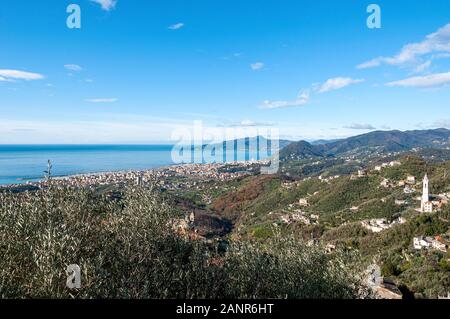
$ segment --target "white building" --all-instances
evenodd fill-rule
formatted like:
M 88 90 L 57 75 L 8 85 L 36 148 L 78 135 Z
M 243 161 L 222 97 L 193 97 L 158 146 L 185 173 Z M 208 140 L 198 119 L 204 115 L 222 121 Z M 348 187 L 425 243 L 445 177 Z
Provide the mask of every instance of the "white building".
M 400 200 L 396 199 L 395 202 L 396 205 L 401 206 L 406 205 L 407 203 L 407 201 L 405 200 Z
M 362 178 L 363 177 L 367 176 L 367 172 L 364 170 L 358 170 L 358 177 Z
M 392 187 L 393 185 L 390 180 L 389 180 L 385 178 L 380 184 L 381 187 L 388 188 Z
M 433 203 L 431 202 L 424 202 L 422 208 L 422 212 L 427 213 L 432 213 L 433 211 Z
M 432 243 L 432 247 L 437 250 L 444 252 L 446 252 L 448 248 L 448 246 L 444 243 L 436 239 Z
M 421 236 L 419 237 L 414 237 L 413 241 L 413 245 L 415 249 L 420 250 L 424 248 L 428 248 L 431 247 L 433 238 Z
M 416 177 L 411 175 L 409 177 L 408 175 L 406 182 L 410 184 L 415 184 L 416 182 Z
M 444 242 L 440 236 L 436 236 L 436 238 L 420 236 L 421 237 L 414 237 L 413 241 L 413 245 L 415 249 L 419 250 L 424 249 L 435 249 L 446 253 L 449 247 L 448 243 Z
M 401 163 L 400 161 L 391 161 L 389 164 L 390 167 L 398 166 L 402 164 Z
M 405 187 L 403 192 L 406 194 L 411 194 L 415 192 L 416 190 L 408 186 Z
M 433 205 L 430 201 L 429 188 L 429 180 L 427 174 L 426 174 L 423 181 L 423 190 L 421 204 L 421 211 L 423 212 L 427 212 L 429 213 L 433 211 Z
M 305 207 L 309 205 L 308 202 L 307 198 L 301 198 L 299 201 L 299 205 L 301 206 L 305 206 Z
M 375 233 L 378 233 L 388 229 L 392 227 L 397 224 L 403 224 L 407 221 L 402 217 L 400 217 L 395 220 L 391 222 L 390 222 L 385 218 L 366 220 L 361 222 L 361 225 L 365 228 Z

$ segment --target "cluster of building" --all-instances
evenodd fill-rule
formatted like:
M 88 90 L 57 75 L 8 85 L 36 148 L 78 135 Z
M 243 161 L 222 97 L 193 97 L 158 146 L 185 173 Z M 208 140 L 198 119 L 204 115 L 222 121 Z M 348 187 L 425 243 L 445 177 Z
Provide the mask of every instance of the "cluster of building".
M 425 236 L 421 236 L 417 237 L 413 237 L 413 246 L 416 250 L 429 249 L 434 249 L 438 250 L 442 252 L 446 252 L 448 251 L 450 246 L 450 242 L 448 238 L 444 238 L 440 236 L 433 237 Z
M 323 177 L 322 175 L 318 177 L 319 180 L 323 182 L 330 183 L 332 180 L 340 178 L 340 175 L 331 176 L 327 177 Z
M 155 179 L 155 175 L 153 170 L 146 171 L 130 171 L 110 172 L 86 174 L 75 175 L 71 176 L 63 177 L 57 177 L 52 179 L 52 182 L 58 185 L 63 186 L 72 186 L 76 187 L 85 186 L 92 186 L 130 184 L 142 184 L 146 181 Z M 40 186 L 45 186 L 49 181 L 40 181 L 42 182 L 34 183 Z
M 280 216 L 280 219 L 283 223 L 287 224 L 291 224 L 297 222 L 301 222 L 306 225 L 317 224 L 317 223 L 319 219 L 319 215 L 315 214 L 309 214 L 300 210 L 296 210 L 292 213 L 283 215 Z
M 367 176 L 367 171 L 362 169 L 358 170 L 358 171 L 356 175 L 351 175 L 351 179 L 354 180 L 360 178 L 368 177 Z
M 421 203 L 420 211 L 424 213 L 431 213 L 437 210 L 441 210 L 443 206 L 448 204 L 450 196 L 449 194 L 431 195 L 429 190 L 430 188 L 429 179 L 426 173 L 423 180 L 423 187 L 422 196 L 417 198 Z M 412 194 L 416 192 L 414 186 L 418 182 L 415 176 L 410 175 L 404 180 L 400 180 L 397 184 L 390 180 L 385 178 L 380 184 L 381 187 L 388 188 L 392 188 L 396 186 L 404 187 L 403 192 L 406 194 Z M 406 200 L 396 200 L 396 205 L 404 205 L 408 203 Z
M 375 233 L 377 233 L 388 229 L 392 227 L 397 224 L 402 224 L 406 222 L 405 218 L 399 217 L 399 218 L 391 222 L 384 218 L 378 219 L 373 219 L 360 222 L 362 226 L 367 229 Z
M 193 179 L 227 181 L 248 175 L 251 167 L 267 164 L 263 161 L 255 161 L 251 162 L 222 163 L 206 164 L 189 164 L 174 166 L 142 171 L 129 171 L 109 172 L 86 174 L 82 174 L 64 177 L 54 177 L 51 182 L 60 186 L 68 186 L 79 187 L 109 185 L 143 185 L 150 182 L 159 181 L 160 186 L 168 188 L 184 188 L 181 184 L 174 185 L 169 178 L 178 177 L 189 177 Z M 43 181 L 30 183 L 28 184 L 39 187 L 45 187 L 48 183 L 48 179 Z M 195 186 L 195 181 L 189 181 L 184 187 L 190 187 Z
M 401 165 L 401 162 L 399 161 L 392 161 L 390 162 L 384 163 L 380 165 L 375 166 L 374 169 L 376 171 L 381 171 L 384 169 L 382 168 L 393 167 Z
M 247 169 L 251 166 L 258 164 L 263 164 L 262 161 L 246 161 L 248 162 L 224 163 L 202 164 L 187 164 L 183 165 L 173 166 L 165 169 L 172 172 L 176 175 L 181 176 L 198 177 L 204 179 L 212 179 L 222 181 L 226 181 L 238 178 L 244 176 L 248 175 Z
M 404 180 L 401 180 L 397 182 L 397 183 L 386 178 L 384 178 L 382 182 L 380 184 L 381 187 L 388 188 L 392 188 L 397 186 L 402 187 L 404 187 L 404 193 L 407 194 L 411 194 L 417 191 L 412 187 L 416 184 L 416 177 L 411 175 Z

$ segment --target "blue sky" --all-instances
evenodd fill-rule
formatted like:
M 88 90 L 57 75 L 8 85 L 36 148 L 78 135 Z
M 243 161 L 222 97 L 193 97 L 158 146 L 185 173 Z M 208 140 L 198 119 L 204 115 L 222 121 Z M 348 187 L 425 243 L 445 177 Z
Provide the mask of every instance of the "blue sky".
M 375 129 L 418 129 L 450 126 L 449 106 L 450 94 L 450 6 L 449 0 L 411 1 L 326 1 L 178 0 L 116 0 L 57 0 L 27 1 L 3 0 L 0 5 L 0 143 L 159 143 L 168 141 L 175 128 L 192 126 L 194 120 L 201 120 L 205 126 L 278 127 L 283 138 L 310 140 L 341 137 L 365 133 Z M 381 8 L 382 29 L 368 29 L 366 6 L 376 2 Z M 81 7 L 81 30 L 68 29 L 66 7 L 73 2 Z

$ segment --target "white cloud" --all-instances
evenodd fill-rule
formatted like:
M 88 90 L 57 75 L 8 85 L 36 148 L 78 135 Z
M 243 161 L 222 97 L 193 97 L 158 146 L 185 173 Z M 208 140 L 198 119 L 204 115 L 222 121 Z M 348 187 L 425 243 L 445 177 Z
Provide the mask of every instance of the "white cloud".
M 292 107 L 301 106 L 307 104 L 309 101 L 309 92 L 305 90 L 300 93 L 296 100 L 288 101 L 271 101 L 267 100 L 263 102 L 263 104 L 260 108 L 269 109 L 284 108 L 288 107 Z
M 390 57 L 379 57 L 363 63 L 356 67 L 360 69 L 375 67 L 385 64 L 398 66 L 415 63 L 419 61 L 421 57 L 434 52 L 450 52 L 450 24 L 448 24 L 433 33 L 428 35 L 422 42 L 412 43 L 405 45 L 397 55 Z
M 356 130 L 373 130 L 377 129 L 373 126 L 369 124 L 359 123 L 352 123 L 351 125 L 345 126 L 344 127 L 344 128 Z
M 323 93 L 328 92 L 333 90 L 337 90 L 348 86 L 354 84 L 360 83 L 366 81 L 363 79 L 356 79 L 340 77 L 329 79 L 322 84 L 313 84 L 311 89 L 308 89 L 301 91 L 297 98 L 298 99 L 288 101 L 284 100 L 275 101 L 265 100 L 260 107 L 264 109 L 270 109 L 291 107 L 300 106 L 304 105 L 309 103 L 310 99 L 310 90 L 314 93 Z
M 431 65 L 431 60 L 429 60 L 417 66 L 414 70 L 415 73 L 422 73 L 427 70 L 428 70 Z
M 358 65 L 357 66 L 358 69 L 364 69 L 376 67 L 381 65 L 381 57 L 374 59 L 360 64 Z
M 174 24 L 170 26 L 169 27 L 170 30 L 178 30 L 184 27 L 185 26 L 184 23 L 176 23 L 178 24 Z
M 254 63 L 250 65 L 251 69 L 257 71 L 255 70 L 259 70 L 263 68 L 265 64 L 261 62 L 258 62 Z
M 257 125 L 256 122 L 255 122 L 251 120 L 244 120 L 238 125 L 243 126 L 255 126 Z
M 450 53 L 438 53 L 440 54 L 436 54 L 432 55 L 432 59 L 445 59 L 450 58 Z
M 2 81 L 23 80 L 29 81 L 32 80 L 39 80 L 44 79 L 44 76 L 40 74 L 22 71 L 15 70 L 11 70 L 3 69 L 4 70 L 0 70 L 0 76 L 3 80 Z
M 109 11 L 115 8 L 117 1 L 118 0 L 91 0 L 91 1 L 101 5 L 101 8 L 106 11 Z
M 249 127 L 266 126 L 273 126 L 273 123 L 271 122 L 257 122 L 250 120 L 243 120 L 238 124 L 234 126 Z
M 112 143 L 117 144 L 142 144 L 166 142 L 170 141 L 171 135 L 175 129 L 180 128 L 192 129 L 193 122 L 182 119 L 153 117 L 151 116 L 127 114 L 108 114 L 102 113 L 101 115 L 89 117 L 89 119 L 83 120 L 72 119 L 45 120 L 27 119 L 15 120 L 0 118 L 0 144 L 108 144 Z
M 386 83 L 386 86 L 393 87 L 416 87 L 427 88 L 439 86 L 444 85 L 450 83 L 450 72 L 445 73 L 441 73 L 433 74 L 425 76 L 420 76 L 412 77 L 405 79 L 397 81 Z
M 63 66 L 68 70 L 78 72 L 82 71 L 83 69 L 82 67 L 76 64 L 67 64 Z
M 87 99 L 86 102 L 93 103 L 113 103 L 118 101 L 118 99 L 116 98 L 96 98 L 92 99 Z
M 440 128 L 446 128 L 450 129 L 450 119 L 440 119 L 442 120 L 437 120 L 434 124 L 433 126 Z
M 243 54 L 239 52 L 235 52 L 237 53 L 234 53 L 230 56 L 225 56 L 221 58 L 224 60 L 237 59 L 241 57 L 242 57 Z
M 349 85 L 364 82 L 364 79 L 356 79 L 340 77 L 329 79 L 320 87 L 318 91 L 319 93 L 323 93 L 334 90 L 340 89 L 349 86 Z
M 223 123 L 218 124 L 217 127 L 243 127 L 241 128 L 250 127 L 265 127 L 274 126 L 274 122 L 256 121 L 246 119 L 239 122 Z

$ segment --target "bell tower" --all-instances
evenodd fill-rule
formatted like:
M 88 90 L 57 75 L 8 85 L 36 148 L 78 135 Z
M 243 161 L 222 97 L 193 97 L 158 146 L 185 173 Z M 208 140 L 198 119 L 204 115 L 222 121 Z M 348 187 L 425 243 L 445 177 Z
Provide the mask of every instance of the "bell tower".
M 425 203 L 429 202 L 430 197 L 429 196 L 429 180 L 427 174 L 426 174 L 423 180 L 423 190 L 422 201 L 422 205 L 421 206 L 423 212 L 424 210 Z

